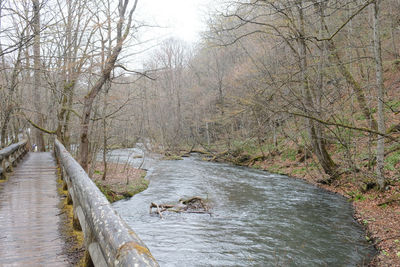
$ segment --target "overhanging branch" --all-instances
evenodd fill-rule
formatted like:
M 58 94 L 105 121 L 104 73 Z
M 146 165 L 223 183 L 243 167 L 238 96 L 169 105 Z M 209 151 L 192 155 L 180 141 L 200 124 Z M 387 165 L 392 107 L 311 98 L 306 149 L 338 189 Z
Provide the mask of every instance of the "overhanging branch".
M 156 79 L 149 76 L 148 77 L 147 71 L 143 72 L 132 70 L 127 69 L 126 67 L 120 64 L 116 64 L 115 67 L 116 68 L 118 67 L 128 72 L 137 74 L 145 77 L 149 79 L 155 81 L 153 80 L 157 80 Z
M 23 114 L 24 118 L 35 128 L 45 133 L 53 135 L 54 134 L 56 134 L 56 131 L 47 130 L 47 129 L 41 127 L 25 116 L 24 112 Z
M 310 115 L 294 112 L 287 111 L 283 111 L 285 112 L 292 115 L 307 118 L 318 122 L 322 124 L 327 125 L 336 126 L 353 130 L 375 134 L 390 139 L 390 140 L 395 142 L 399 142 L 397 139 L 385 133 L 380 132 L 375 130 L 363 127 L 358 127 L 344 124 L 336 122 L 327 121 L 314 117 Z

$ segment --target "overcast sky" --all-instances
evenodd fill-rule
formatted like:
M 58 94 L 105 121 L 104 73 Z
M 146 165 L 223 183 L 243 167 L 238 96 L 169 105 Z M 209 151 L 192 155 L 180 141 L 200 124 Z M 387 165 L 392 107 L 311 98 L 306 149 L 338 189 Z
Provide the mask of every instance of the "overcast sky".
M 159 37 L 164 38 L 174 36 L 191 43 L 197 41 L 199 37 L 199 32 L 205 30 L 205 24 L 208 10 L 210 10 L 216 1 L 208 0 L 141 0 L 138 5 L 137 14 L 140 19 L 152 24 L 161 26 L 163 29 L 158 28 L 147 31 L 150 37 Z
M 190 45 L 199 41 L 201 32 L 207 29 L 206 24 L 208 15 L 217 9 L 217 3 L 221 3 L 225 0 L 139 0 L 137 8 L 135 12 L 135 18 L 139 23 L 143 22 L 147 25 L 151 25 L 151 27 L 143 27 L 137 35 L 140 44 L 126 50 L 127 60 L 126 64 L 131 68 L 140 69 L 143 67 L 143 63 L 154 53 L 152 53 L 163 40 L 172 37 L 181 39 Z

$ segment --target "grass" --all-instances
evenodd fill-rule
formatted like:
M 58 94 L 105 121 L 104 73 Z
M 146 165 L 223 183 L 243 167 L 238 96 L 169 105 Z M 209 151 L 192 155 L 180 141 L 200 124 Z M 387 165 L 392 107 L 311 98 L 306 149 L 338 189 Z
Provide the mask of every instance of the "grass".
M 148 188 L 149 183 L 150 182 L 142 177 L 140 181 L 126 185 L 127 184 L 110 184 L 102 183 L 101 181 L 97 180 L 96 179 L 95 183 L 102 193 L 106 196 L 107 200 L 111 203 L 124 199 L 132 197 Z
M 281 168 L 281 166 L 277 164 L 274 164 L 272 165 L 268 167 L 267 166 L 267 170 L 272 173 L 279 173 L 279 171 Z
M 307 170 L 307 168 L 305 167 L 300 167 L 302 168 L 294 169 L 292 172 L 292 174 L 295 175 L 302 175 L 306 174 Z
M 385 106 L 386 109 L 390 111 L 392 110 L 390 109 L 397 110 L 400 108 L 400 101 L 396 100 L 390 100 L 392 101 L 388 101 Z
M 396 171 L 397 169 L 396 165 L 400 162 L 400 150 L 389 155 L 385 158 L 385 169 L 391 171 Z
M 233 150 L 241 152 L 246 152 L 249 154 L 257 154 L 260 150 L 255 141 L 251 139 L 247 139 L 242 141 L 235 140 L 233 143 Z
M 350 201 L 362 201 L 366 200 L 366 198 L 361 192 L 357 191 L 351 191 L 348 193 L 351 197 Z
M 288 160 L 295 161 L 296 159 L 297 151 L 293 149 L 289 148 L 287 148 L 282 154 L 282 160 L 285 160 L 290 159 Z
M 145 190 L 149 186 L 149 181 L 145 179 L 146 173 L 144 170 L 139 170 L 128 165 L 124 164 L 108 163 L 108 167 L 107 176 L 105 180 L 101 180 L 104 172 L 104 167 L 102 163 L 98 162 L 94 171 L 92 179 L 97 186 L 100 190 L 106 197 L 110 203 L 120 200 L 132 197 L 132 196 Z

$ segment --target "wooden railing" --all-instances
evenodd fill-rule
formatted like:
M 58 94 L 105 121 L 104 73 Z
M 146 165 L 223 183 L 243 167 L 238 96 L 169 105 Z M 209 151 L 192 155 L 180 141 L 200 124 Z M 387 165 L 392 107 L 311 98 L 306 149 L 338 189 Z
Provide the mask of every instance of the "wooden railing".
M 0 179 L 6 179 L 7 177 L 7 173 L 12 171 L 13 169 L 16 165 L 19 160 L 26 154 L 27 150 L 27 141 L 25 140 L 18 143 L 14 144 L 13 144 L 1 150 L 0 151 L 0 160 L 1 164 L 0 171 Z
M 150 253 L 148 249 L 135 233 L 120 217 L 111 206 L 108 201 L 82 168 L 73 158 L 61 143 L 56 138 L 55 143 L 55 153 L 60 166 L 62 170 L 62 178 L 67 185 L 69 196 L 73 203 L 74 217 L 78 219 L 80 227 L 84 234 L 85 245 L 95 266 L 158 266 L 158 264 Z

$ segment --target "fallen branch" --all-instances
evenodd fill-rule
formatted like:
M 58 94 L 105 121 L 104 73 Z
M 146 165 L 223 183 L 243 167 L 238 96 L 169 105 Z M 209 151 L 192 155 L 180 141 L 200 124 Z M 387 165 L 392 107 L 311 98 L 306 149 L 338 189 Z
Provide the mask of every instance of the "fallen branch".
M 163 217 L 161 213 L 159 205 L 158 205 L 154 203 L 151 204 L 155 204 L 157 209 L 157 211 L 159 215 L 161 218 L 162 220 L 163 218 Z
M 400 193 L 396 194 L 395 194 L 391 196 L 384 201 L 376 205 L 381 206 L 382 206 L 386 204 L 390 204 L 394 202 L 400 201 Z
M 262 161 L 266 160 L 268 156 L 263 155 L 259 155 L 257 156 L 256 156 L 250 159 L 247 165 L 250 166 L 256 162 L 257 161 Z
M 229 150 L 225 150 L 227 151 L 224 151 L 213 156 L 213 159 L 212 157 L 211 161 L 215 161 L 216 159 L 221 157 L 224 156 L 229 153 Z
M 180 213 L 187 213 L 206 214 L 210 214 L 208 205 L 205 202 L 203 198 L 199 197 L 191 197 L 193 198 L 185 199 L 180 199 L 178 204 L 174 205 L 168 204 L 159 204 L 152 202 L 150 205 L 150 214 L 152 213 L 152 209 L 155 208 L 160 218 L 163 218 L 162 213 L 166 211 Z

